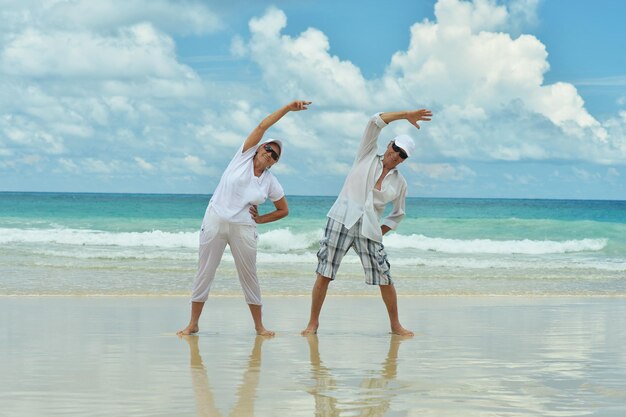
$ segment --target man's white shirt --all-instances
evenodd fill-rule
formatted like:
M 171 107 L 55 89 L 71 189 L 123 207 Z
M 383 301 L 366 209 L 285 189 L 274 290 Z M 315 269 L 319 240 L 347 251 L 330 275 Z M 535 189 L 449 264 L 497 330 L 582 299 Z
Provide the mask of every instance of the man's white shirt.
M 378 113 L 370 118 L 362 138 L 355 161 L 347 177 L 343 187 L 338 197 L 327 216 L 341 223 L 349 229 L 362 217 L 361 234 L 370 239 L 382 243 L 382 234 L 380 220 L 388 203 L 393 203 L 392 210 L 381 223 L 394 230 L 405 215 L 405 201 L 407 190 L 407 183 L 401 173 L 396 169 L 391 170 L 384 179 L 380 191 L 374 189 L 375 185 L 383 170 L 382 155 L 377 155 L 377 140 L 382 129 L 387 126 Z

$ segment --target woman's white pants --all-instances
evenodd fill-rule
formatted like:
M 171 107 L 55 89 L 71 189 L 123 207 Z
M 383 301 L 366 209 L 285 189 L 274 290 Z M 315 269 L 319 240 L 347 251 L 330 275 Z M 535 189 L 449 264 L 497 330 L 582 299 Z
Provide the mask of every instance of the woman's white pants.
M 206 302 L 215 277 L 216 270 L 219 265 L 227 244 L 230 246 L 231 251 L 247 304 L 262 305 L 261 294 L 256 272 L 257 234 L 255 226 L 228 222 L 219 217 L 210 207 L 203 220 L 200 235 L 200 242 L 198 267 L 193 286 L 191 301 L 196 302 Z

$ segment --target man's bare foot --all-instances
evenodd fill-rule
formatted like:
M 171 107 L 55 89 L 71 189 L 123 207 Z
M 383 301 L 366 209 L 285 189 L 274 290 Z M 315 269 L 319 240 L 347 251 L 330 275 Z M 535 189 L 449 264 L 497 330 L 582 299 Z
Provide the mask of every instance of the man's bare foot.
M 257 335 L 267 337 L 273 337 L 275 336 L 275 332 L 267 329 L 263 328 L 257 329 L 256 332 Z
M 406 337 L 410 337 L 414 336 L 414 332 L 411 331 L 402 327 L 403 326 L 399 326 L 395 328 L 392 328 L 391 333 L 395 335 Z
M 306 336 L 313 335 L 317 334 L 318 325 L 309 324 L 301 333 L 302 336 Z
M 180 336 L 191 335 L 196 333 L 199 331 L 199 327 L 197 325 L 193 325 L 189 324 L 185 329 L 180 330 L 176 333 L 180 338 Z

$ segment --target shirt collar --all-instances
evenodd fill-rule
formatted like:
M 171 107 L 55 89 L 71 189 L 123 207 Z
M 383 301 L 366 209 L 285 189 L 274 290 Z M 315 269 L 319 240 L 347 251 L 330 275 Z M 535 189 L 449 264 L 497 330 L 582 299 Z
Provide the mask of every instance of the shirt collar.
M 377 155 L 378 157 L 378 162 L 380 165 L 382 170 L 382 160 L 384 155 Z M 397 167 L 390 170 L 388 175 L 392 173 L 397 173 L 398 171 Z

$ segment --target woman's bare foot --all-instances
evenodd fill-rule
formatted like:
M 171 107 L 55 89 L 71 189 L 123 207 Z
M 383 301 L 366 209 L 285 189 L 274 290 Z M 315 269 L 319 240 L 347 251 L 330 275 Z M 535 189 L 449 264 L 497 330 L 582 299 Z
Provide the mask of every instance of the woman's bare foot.
M 256 334 L 260 336 L 269 337 L 273 337 L 275 336 L 275 332 L 264 328 L 265 327 L 261 327 L 261 328 L 256 329 Z
M 313 335 L 317 334 L 318 325 L 316 324 L 309 324 L 301 333 L 302 336 L 306 336 Z
M 392 328 L 391 333 L 395 335 L 407 337 L 410 337 L 414 336 L 414 332 L 411 331 L 402 327 L 403 326 L 398 326 L 394 328 Z
M 184 329 L 180 330 L 176 333 L 180 338 L 180 336 L 191 335 L 197 333 L 199 330 L 198 324 L 194 325 L 190 324 Z

